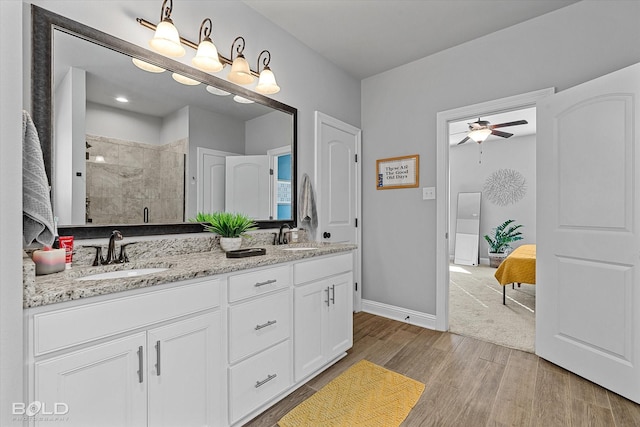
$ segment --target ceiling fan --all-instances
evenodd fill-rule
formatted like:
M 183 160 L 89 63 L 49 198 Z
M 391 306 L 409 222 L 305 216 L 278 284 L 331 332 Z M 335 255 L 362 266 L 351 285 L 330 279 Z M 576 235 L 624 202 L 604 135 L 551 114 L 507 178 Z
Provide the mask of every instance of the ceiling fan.
M 479 119 L 476 122 L 468 123 L 469 127 L 469 132 L 465 138 L 460 141 L 457 145 L 462 144 L 470 140 L 480 143 L 487 139 L 489 135 L 493 135 L 505 138 L 513 136 L 514 134 L 496 130 L 494 129 L 513 126 L 527 124 L 527 120 L 521 120 L 491 125 L 489 121 Z

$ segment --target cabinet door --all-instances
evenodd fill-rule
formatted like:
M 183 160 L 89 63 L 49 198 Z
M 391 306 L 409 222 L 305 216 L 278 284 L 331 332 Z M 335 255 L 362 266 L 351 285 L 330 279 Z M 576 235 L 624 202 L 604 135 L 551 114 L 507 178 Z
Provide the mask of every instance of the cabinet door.
M 294 291 L 294 358 L 295 378 L 297 382 L 323 365 L 325 361 L 324 350 L 324 331 L 329 304 L 328 281 L 319 281 L 304 286 L 296 287 Z
M 60 403 L 68 405 L 68 413 L 54 416 L 36 416 L 36 425 L 49 426 L 147 426 L 146 412 L 147 390 L 145 354 L 145 333 L 140 333 L 129 337 L 94 346 L 45 361 L 35 363 L 35 399 L 43 404 L 47 412 L 54 410 L 54 404 Z M 42 417 L 42 422 L 37 421 Z
M 207 426 L 222 425 L 222 390 L 225 384 L 224 371 L 221 367 L 221 315 L 219 310 L 148 331 L 149 413 L 149 426 Z
M 346 273 L 329 279 L 327 285 L 330 291 L 330 304 L 328 308 L 326 339 L 326 355 L 328 361 L 352 347 L 353 339 L 353 290 L 353 285 L 352 273 Z

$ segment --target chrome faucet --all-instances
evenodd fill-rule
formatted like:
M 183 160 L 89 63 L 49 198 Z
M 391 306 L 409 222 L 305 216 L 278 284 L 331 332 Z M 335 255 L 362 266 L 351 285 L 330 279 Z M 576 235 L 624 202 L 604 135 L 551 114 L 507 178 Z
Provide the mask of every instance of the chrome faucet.
M 277 240 L 275 244 L 279 245 L 288 243 L 288 239 L 286 237 L 286 232 L 284 232 L 284 228 L 286 227 L 290 230 L 291 230 L 291 226 L 287 223 L 283 223 L 285 224 L 282 224 L 279 230 L 279 232 L 277 236 Z
M 119 262 L 123 262 L 123 260 L 119 260 L 116 256 L 115 243 L 116 240 L 122 240 L 123 236 L 119 230 L 113 230 L 109 240 L 107 255 L 106 259 L 103 264 L 110 264 Z

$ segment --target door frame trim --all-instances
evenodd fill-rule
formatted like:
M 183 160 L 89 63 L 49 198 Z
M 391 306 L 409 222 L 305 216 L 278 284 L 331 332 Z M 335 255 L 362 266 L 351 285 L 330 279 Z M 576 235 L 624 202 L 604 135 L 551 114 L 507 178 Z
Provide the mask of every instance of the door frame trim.
M 319 173 L 322 162 L 320 155 L 320 131 L 322 124 L 328 124 L 346 132 L 353 134 L 356 139 L 355 149 L 358 160 L 355 164 L 355 174 L 356 210 L 355 215 L 358 220 L 358 227 L 355 228 L 356 232 L 356 242 L 357 248 L 354 252 L 354 283 L 358 283 L 358 290 L 353 292 L 354 297 L 353 302 L 353 308 L 356 313 L 362 310 L 362 284 L 361 280 L 362 276 L 361 272 L 362 260 L 361 250 L 362 236 L 362 221 L 361 208 L 362 186 L 361 167 L 362 157 L 361 153 L 362 145 L 362 130 L 332 117 L 319 111 L 314 111 L 314 155 L 315 159 L 314 170 L 314 182 L 315 186 L 317 211 L 321 216 L 321 185 L 319 177 Z M 317 223 L 321 225 L 321 217 Z
M 437 182 L 436 217 L 436 309 L 435 324 L 436 330 L 445 331 L 449 330 L 449 213 L 450 209 L 449 178 L 450 169 L 449 160 L 449 151 L 450 147 L 448 133 L 449 122 L 457 121 L 524 108 L 535 107 L 538 100 L 545 98 L 555 93 L 555 88 L 551 87 L 539 90 L 444 111 L 437 112 L 437 151 L 436 156 Z

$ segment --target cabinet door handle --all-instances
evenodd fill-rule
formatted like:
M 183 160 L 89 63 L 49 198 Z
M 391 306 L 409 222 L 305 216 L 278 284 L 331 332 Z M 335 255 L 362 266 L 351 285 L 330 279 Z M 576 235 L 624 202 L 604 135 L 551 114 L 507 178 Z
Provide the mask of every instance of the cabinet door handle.
M 328 307 L 330 306 L 330 289 L 328 286 L 326 289 L 327 296 L 327 300 L 325 301 Z
M 268 375 L 264 380 L 260 381 L 256 381 L 255 388 L 258 388 L 263 385 L 277 377 L 277 374 L 274 373 L 273 375 Z
M 331 300 L 334 305 L 335 305 L 335 285 L 332 285 L 331 288 L 332 291 L 332 295 Z
M 139 383 L 143 383 L 143 346 L 139 346 L 137 353 L 138 354 L 138 358 L 139 366 L 138 375 Z
M 156 351 L 156 357 L 157 361 L 155 367 L 156 365 L 156 372 L 157 376 L 161 376 L 161 344 L 160 340 L 158 340 L 155 345 Z
M 270 284 L 276 283 L 278 281 L 275 279 L 271 279 L 263 282 L 259 282 L 255 283 L 254 287 L 259 287 L 264 286 Z
M 256 325 L 254 329 L 257 331 L 266 327 L 273 325 L 277 323 L 277 320 L 272 320 L 274 321 L 268 321 L 265 323 L 260 325 Z

